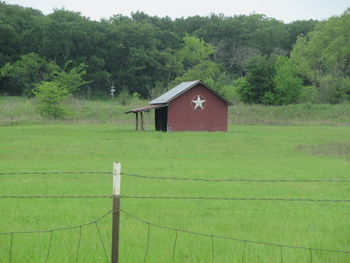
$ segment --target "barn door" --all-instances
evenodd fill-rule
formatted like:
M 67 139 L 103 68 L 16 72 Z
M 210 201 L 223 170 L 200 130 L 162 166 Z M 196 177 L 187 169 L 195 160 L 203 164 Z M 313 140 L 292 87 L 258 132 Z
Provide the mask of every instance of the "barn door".
M 168 107 L 166 106 L 164 107 L 163 107 L 155 109 L 155 127 L 157 131 L 167 131 L 167 123 Z

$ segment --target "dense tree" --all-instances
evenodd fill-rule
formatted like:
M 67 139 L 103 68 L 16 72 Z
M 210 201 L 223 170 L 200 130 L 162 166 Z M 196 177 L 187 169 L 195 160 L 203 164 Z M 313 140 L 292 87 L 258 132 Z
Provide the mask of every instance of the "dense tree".
M 58 71 L 58 66 L 54 63 L 46 60 L 38 55 L 34 53 L 30 53 L 22 56 L 20 59 L 13 63 L 8 63 L 0 69 L 0 76 L 3 81 L 2 88 L 2 92 L 3 92 L 9 95 L 23 95 L 27 96 L 31 95 L 31 91 L 34 87 L 36 83 L 48 80 L 53 78 L 54 73 Z
M 84 77 L 86 74 L 86 67 L 88 67 L 84 64 L 80 64 L 79 66 L 75 67 L 69 69 L 69 67 L 70 61 L 66 63 L 65 67 L 61 70 L 54 72 L 52 79 L 60 86 L 68 90 L 73 95 L 78 93 L 80 88 L 85 85 L 89 83 L 90 83 L 90 81 L 86 81 L 85 82 Z
M 274 77 L 274 89 L 271 93 L 265 94 L 265 102 L 269 104 L 278 105 L 288 104 L 293 103 L 297 103 L 299 99 L 301 93 L 302 87 L 302 79 L 297 75 L 295 65 L 287 58 L 283 56 L 278 56 L 275 61 L 275 67 L 276 73 Z
M 176 54 L 178 58 L 179 58 L 183 65 L 185 70 L 189 69 L 194 66 L 200 63 L 204 60 L 208 60 L 210 56 L 214 53 L 214 47 L 210 45 L 209 45 L 202 40 L 195 37 L 189 36 L 187 36 L 183 38 L 184 44 L 182 48 Z
M 326 21 L 317 25 L 314 31 L 305 36 L 300 36 L 292 52 L 291 57 L 297 68 L 300 75 L 304 78 L 306 82 L 311 84 L 318 89 L 320 102 L 337 103 L 349 99 L 350 91 L 349 87 L 350 77 L 350 8 L 344 14 L 338 17 L 333 17 Z
M 242 78 L 236 83 L 238 86 L 238 93 L 242 101 L 248 103 L 258 103 L 274 105 L 280 105 L 294 103 L 298 102 L 301 93 L 302 85 L 302 79 L 297 76 L 295 65 L 285 56 L 276 56 L 268 58 L 268 57 L 259 55 L 248 59 L 246 65 L 245 64 L 246 77 Z
M 29 95 L 35 83 L 53 80 L 50 76 L 52 67 L 58 67 L 55 71 L 70 75 L 70 70 L 84 64 L 84 74 L 82 80 L 92 80 L 77 89 L 78 93 L 90 96 L 109 96 L 112 84 L 116 87 L 116 93 L 139 94 L 142 98 L 147 98 L 184 80 L 201 79 L 219 90 L 224 86 L 229 88 L 235 79 L 239 79 L 242 100 L 249 103 L 264 103 L 277 104 L 292 103 L 296 101 L 301 76 L 304 85 L 316 87 L 307 90 L 317 90 L 318 102 L 330 102 L 335 103 L 347 100 L 350 94 L 349 87 L 349 10 L 340 16 L 322 22 L 314 21 L 297 21 L 287 24 L 261 14 L 228 16 L 212 14 L 204 17 L 196 16 L 172 20 L 168 17 L 150 16 L 142 12 L 134 12 L 130 16 L 116 15 L 100 21 L 92 21 L 79 13 L 57 8 L 53 13 L 45 16 L 40 11 L 0 2 L 0 94 L 21 95 Z M 64 69 L 67 61 L 71 61 L 68 68 Z M 292 51 L 291 62 L 287 59 Z M 274 59 L 282 55 L 287 57 Z
M 261 55 L 258 55 L 247 60 L 245 64 L 245 68 L 246 76 L 244 81 L 242 80 L 239 91 L 240 97 L 243 102 L 250 103 L 266 103 L 265 99 L 265 95 L 273 91 L 274 84 L 273 83 L 273 79 L 275 72 L 274 59 Z

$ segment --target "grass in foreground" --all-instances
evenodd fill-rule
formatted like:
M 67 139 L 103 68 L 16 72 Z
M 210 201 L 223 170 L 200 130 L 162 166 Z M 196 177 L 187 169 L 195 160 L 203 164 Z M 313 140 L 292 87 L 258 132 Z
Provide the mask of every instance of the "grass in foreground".
M 346 145 L 350 143 L 350 127 L 305 126 L 295 127 L 265 126 L 231 126 L 228 133 L 185 132 L 173 133 L 145 132 L 133 132 L 131 124 L 119 127 L 112 125 L 81 125 L 59 124 L 4 127 L 0 127 L 0 171 L 47 171 L 111 171 L 113 161 L 120 161 L 124 172 L 156 176 L 206 178 L 313 179 L 346 179 L 349 173 L 349 154 L 316 154 L 302 147 L 318 147 L 322 145 Z M 348 250 L 350 239 L 349 203 L 315 203 L 291 202 L 174 200 L 122 199 L 122 209 L 153 223 L 192 231 L 236 237 L 243 239 L 328 249 Z M 245 183 L 161 181 L 122 177 L 122 195 L 191 196 L 338 199 L 350 199 L 350 184 L 338 183 Z M 0 233 L 21 230 L 44 229 L 76 225 L 92 221 L 111 209 L 111 199 L 24 199 L 0 199 Z M 111 195 L 112 179 L 110 175 L 0 175 L 0 195 Z M 79 229 L 54 233 L 48 262 L 76 262 L 77 255 L 80 262 L 107 262 L 96 226 L 82 228 L 80 247 L 78 254 Z M 121 224 L 121 262 L 143 262 L 147 245 L 147 226 L 123 214 Z M 50 237 L 50 233 L 30 235 L 14 235 L 13 241 L 12 262 L 45 262 Z M 212 239 L 178 233 L 175 253 L 175 262 L 211 262 Z M 146 262 L 172 262 L 175 233 L 150 227 L 150 240 Z M 214 262 L 242 262 L 244 243 L 214 239 Z M 280 248 L 248 244 L 245 250 L 244 262 L 280 262 Z M 283 262 L 310 262 L 309 251 L 283 248 Z M 312 262 L 350 262 L 350 256 L 318 252 L 312 254 Z M 111 216 L 99 223 L 108 256 L 110 255 Z M 9 262 L 11 236 L 0 236 L 0 262 Z

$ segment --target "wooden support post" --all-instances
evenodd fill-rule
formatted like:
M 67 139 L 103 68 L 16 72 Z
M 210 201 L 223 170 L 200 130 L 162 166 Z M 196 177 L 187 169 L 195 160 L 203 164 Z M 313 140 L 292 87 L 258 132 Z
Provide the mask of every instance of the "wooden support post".
M 113 165 L 113 206 L 112 227 L 112 252 L 111 263 L 118 263 L 119 261 L 119 235 L 120 215 L 120 185 L 121 177 L 120 179 L 121 169 L 121 164 L 118 162 L 114 162 Z
M 144 123 L 143 112 L 141 112 L 141 129 L 143 132 L 144 128 Z
M 138 130 L 138 112 L 135 113 L 136 121 L 136 125 L 135 130 Z
M 147 118 L 146 122 L 147 122 L 146 126 L 146 130 L 149 131 L 150 129 L 150 111 L 145 112 L 147 113 Z

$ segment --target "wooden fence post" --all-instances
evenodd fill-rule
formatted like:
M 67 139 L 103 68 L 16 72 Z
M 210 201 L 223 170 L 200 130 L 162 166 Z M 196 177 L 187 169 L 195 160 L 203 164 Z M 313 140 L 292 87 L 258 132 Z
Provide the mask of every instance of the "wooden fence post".
M 112 254 L 111 263 L 118 263 L 119 261 L 119 235 L 120 215 L 120 185 L 121 177 L 120 179 L 121 169 L 121 164 L 118 162 L 114 162 L 113 165 L 113 207 L 112 228 Z
M 138 128 L 138 112 L 136 112 L 135 114 L 135 118 L 136 124 L 135 129 L 137 132 Z
M 147 120 L 146 129 L 148 132 L 150 129 L 150 111 L 148 111 L 146 112 L 147 116 Z
M 140 112 L 141 116 L 141 129 L 143 132 L 144 128 L 144 123 L 143 112 L 142 111 Z

